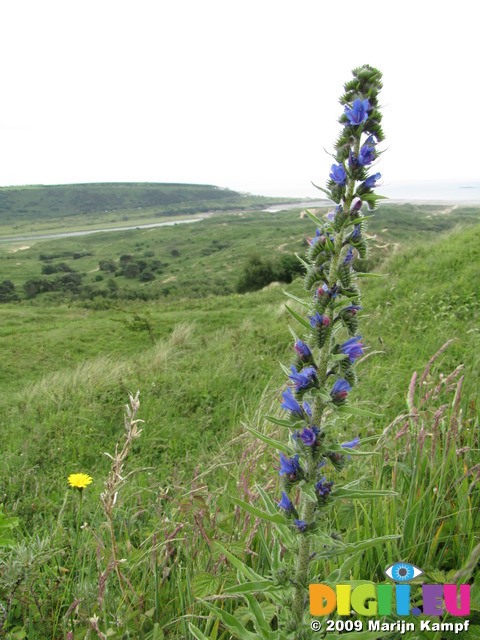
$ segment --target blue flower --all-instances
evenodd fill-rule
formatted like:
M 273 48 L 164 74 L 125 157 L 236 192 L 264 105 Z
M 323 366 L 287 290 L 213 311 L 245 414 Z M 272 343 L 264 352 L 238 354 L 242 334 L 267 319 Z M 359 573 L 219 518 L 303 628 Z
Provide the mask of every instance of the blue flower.
M 312 417 L 312 410 L 308 403 L 305 400 L 303 403 L 303 407 L 305 411 L 310 418 Z
M 297 371 L 296 367 L 292 365 L 291 368 L 292 374 L 288 376 L 294 383 L 296 391 L 308 388 L 312 382 L 316 379 L 316 370 L 312 367 L 306 367 L 300 372 Z
M 285 410 L 290 411 L 301 416 L 302 414 L 302 410 L 300 406 L 293 396 L 290 387 L 282 395 L 284 401 L 281 405 Z
M 351 363 L 353 363 L 355 359 L 363 355 L 363 347 L 364 345 L 359 342 L 363 336 L 359 336 L 350 339 L 343 343 L 340 347 L 341 352 L 348 355 Z
M 322 498 L 326 498 L 331 492 L 334 483 L 332 482 L 326 482 L 326 477 L 323 477 L 320 481 L 316 483 L 316 487 L 318 495 Z
M 319 463 L 318 468 L 319 469 L 323 467 L 326 466 L 327 462 L 324 460 L 323 460 Z
M 312 427 L 312 429 L 304 427 L 303 432 L 299 434 L 299 437 L 305 445 L 306 446 L 312 446 L 315 444 L 318 431 L 318 429 L 316 429 L 317 433 L 316 434 Z
M 294 346 L 294 348 L 299 358 L 303 361 L 307 361 L 312 359 L 312 354 L 308 346 L 301 340 L 297 340 Z
M 331 172 L 328 176 L 338 185 L 344 185 L 346 180 L 346 174 L 344 166 L 340 164 L 341 165 L 331 165 Z
M 307 523 L 305 521 L 297 519 L 294 520 L 295 526 L 300 530 L 298 531 L 303 532 L 305 531 L 307 527 Z
M 346 398 L 349 392 L 352 388 L 346 380 L 340 379 L 335 382 L 330 394 L 333 400 L 337 402 L 343 402 Z
M 358 165 L 365 166 L 371 163 L 375 158 L 375 148 L 368 145 L 369 144 L 364 144 L 361 148 L 357 159 Z
M 326 316 L 320 315 L 318 311 L 316 311 L 314 316 L 308 316 L 312 328 L 323 327 L 327 327 L 330 323 L 330 319 Z
M 370 176 L 364 181 L 363 186 L 366 188 L 373 188 L 376 186 L 376 182 L 381 179 L 381 174 L 379 173 L 373 174 L 375 175 Z
M 280 476 L 284 475 L 288 475 L 291 480 L 295 480 L 301 471 L 299 463 L 299 455 L 297 454 L 292 459 L 288 459 L 280 452 L 280 462 L 281 466 L 279 472 Z
M 287 514 L 291 513 L 294 509 L 294 508 L 293 504 L 288 496 L 285 492 L 282 492 L 282 499 L 278 504 L 277 502 L 278 506 L 279 507 L 285 510 Z
M 342 316 L 347 315 L 352 315 L 352 316 L 356 315 L 357 311 L 359 310 L 363 310 L 362 306 L 356 305 L 351 305 L 342 309 L 341 314 Z
M 352 440 L 352 441 L 341 444 L 341 447 L 344 448 L 353 448 L 357 446 L 359 444 L 360 440 L 358 436 Z
M 345 114 L 349 121 L 350 125 L 358 125 L 364 122 L 368 117 L 368 111 L 370 107 L 368 99 L 362 101 L 359 99 L 355 99 L 350 110 L 346 105 L 345 110 Z

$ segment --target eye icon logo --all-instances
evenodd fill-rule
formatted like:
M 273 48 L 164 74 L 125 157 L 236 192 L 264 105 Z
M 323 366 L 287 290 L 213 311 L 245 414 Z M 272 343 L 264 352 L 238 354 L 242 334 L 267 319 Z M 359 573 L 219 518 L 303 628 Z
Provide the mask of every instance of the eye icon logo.
M 423 571 L 414 565 L 408 563 L 398 562 L 400 563 L 395 563 L 386 568 L 385 571 L 386 576 L 391 579 L 398 583 L 403 583 L 408 582 L 419 576 L 423 574 Z

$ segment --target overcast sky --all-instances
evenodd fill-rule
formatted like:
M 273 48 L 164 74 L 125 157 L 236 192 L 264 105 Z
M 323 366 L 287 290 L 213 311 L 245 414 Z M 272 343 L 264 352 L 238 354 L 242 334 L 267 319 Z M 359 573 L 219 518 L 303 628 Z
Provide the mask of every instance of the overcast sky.
M 332 160 L 323 149 L 331 151 L 339 130 L 337 120 L 342 111 L 338 99 L 353 67 L 368 63 L 380 69 L 384 74 L 383 107 L 386 151 L 375 168 L 382 173 L 385 189 L 401 180 L 479 180 L 479 126 L 478 15 L 474 0 L 377 2 L 307 0 L 84 0 L 5 0 L 0 7 L 1 98 L 0 103 L 0 185 L 119 181 L 186 182 L 213 184 L 249 192 L 282 195 L 318 195 L 310 181 L 325 185 Z

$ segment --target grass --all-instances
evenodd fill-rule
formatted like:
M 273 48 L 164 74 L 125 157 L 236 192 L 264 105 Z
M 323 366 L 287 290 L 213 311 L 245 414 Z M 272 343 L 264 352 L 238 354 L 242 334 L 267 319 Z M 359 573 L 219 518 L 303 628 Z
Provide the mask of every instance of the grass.
M 106 300 L 103 307 L 71 296 L 60 300 L 43 293 L 33 300 L 0 305 L 2 354 L 2 427 L 4 435 L 0 497 L 5 514 L 19 518 L 14 549 L 0 553 L 0 603 L 9 607 L 0 636 L 38 638 L 100 636 L 149 638 L 194 638 L 187 624 L 192 621 L 211 640 L 227 640 L 229 633 L 196 599 L 209 597 L 252 629 L 251 613 L 242 599 L 215 597 L 237 582 L 237 572 L 215 541 L 263 576 L 272 569 L 270 552 L 275 544 L 270 526 L 239 510 L 233 498 L 260 505 L 259 486 L 275 501 L 279 496 L 276 454 L 244 431 L 242 422 L 281 440 L 285 435 L 264 422 L 263 415 L 276 413 L 284 379 L 278 365 L 292 361 L 290 318 L 279 286 L 245 294 L 211 295 L 212 280 L 224 273 L 229 286 L 254 245 L 267 253 L 300 250 L 305 233 L 313 235 L 310 223 L 295 214 L 249 214 L 214 218 L 189 228 L 104 238 L 90 237 L 89 245 L 68 239 L 35 244 L 25 255 L 26 270 L 16 274 L 18 284 L 40 267 L 39 253 L 86 250 L 95 254 L 77 260 L 116 259 L 125 252 L 154 251 L 160 258 L 176 247 L 180 254 L 163 275 L 177 277 L 178 289 L 153 301 Z M 478 538 L 479 491 L 474 469 L 480 448 L 478 430 L 479 330 L 479 230 L 475 215 L 450 221 L 445 235 L 434 234 L 417 209 L 383 207 L 369 226 L 379 242 L 370 259 L 386 277 L 363 280 L 361 331 L 370 350 L 358 368 L 360 380 L 353 403 L 382 412 L 382 419 L 357 419 L 339 427 L 339 437 L 381 435 L 376 448 L 380 455 L 365 458 L 360 465 L 365 487 L 396 489 L 399 498 L 379 502 L 339 501 L 329 514 L 329 525 L 347 545 L 366 538 L 397 534 L 398 540 L 347 556 L 318 558 L 317 575 L 381 580 L 384 566 L 401 558 L 424 568 L 432 581 L 446 582 L 473 561 Z M 139 388 L 141 392 L 139 417 L 145 421 L 142 434 L 128 456 L 112 517 L 115 539 L 112 544 L 99 498 L 113 462 L 107 456 L 123 438 L 123 404 Z M 75 550 L 79 496 L 67 488 L 66 477 L 72 472 L 88 472 L 95 481 L 83 492 L 82 521 Z M 422 381 L 425 365 L 448 339 L 454 340 L 437 358 Z M 275 605 L 266 597 L 262 607 L 268 620 L 275 620 Z M 334 481 L 350 480 L 356 472 L 353 462 Z M 397 229 L 382 233 L 387 208 Z M 394 249 L 398 236 L 411 228 L 401 249 Z M 293 294 L 301 293 L 300 280 L 284 287 Z M 226 246 L 211 252 L 213 237 Z M 446 384 L 449 375 L 460 363 L 464 367 Z M 450 214 L 438 214 L 442 226 Z M 13 259 L 3 252 L 2 265 Z

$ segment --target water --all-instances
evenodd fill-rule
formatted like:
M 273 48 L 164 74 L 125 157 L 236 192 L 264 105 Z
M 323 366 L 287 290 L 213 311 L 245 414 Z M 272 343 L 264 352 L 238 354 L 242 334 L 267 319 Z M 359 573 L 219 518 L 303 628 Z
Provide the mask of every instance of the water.
M 103 233 L 117 231 L 125 231 L 137 229 L 145 229 L 166 226 L 172 226 L 178 224 L 194 223 L 205 219 L 205 216 L 192 219 L 187 219 L 145 224 L 141 224 L 132 226 L 116 227 L 102 229 L 86 230 L 69 232 L 45 234 L 41 235 L 21 236 L 5 238 L 0 238 L 0 242 L 14 242 L 32 240 L 61 238 L 88 235 L 98 233 Z
M 459 203 L 480 203 L 480 181 L 476 180 L 466 180 L 464 181 L 401 181 L 389 183 L 384 183 L 381 187 L 376 189 L 379 194 L 384 195 L 393 200 L 412 201 L 448 202 Z

